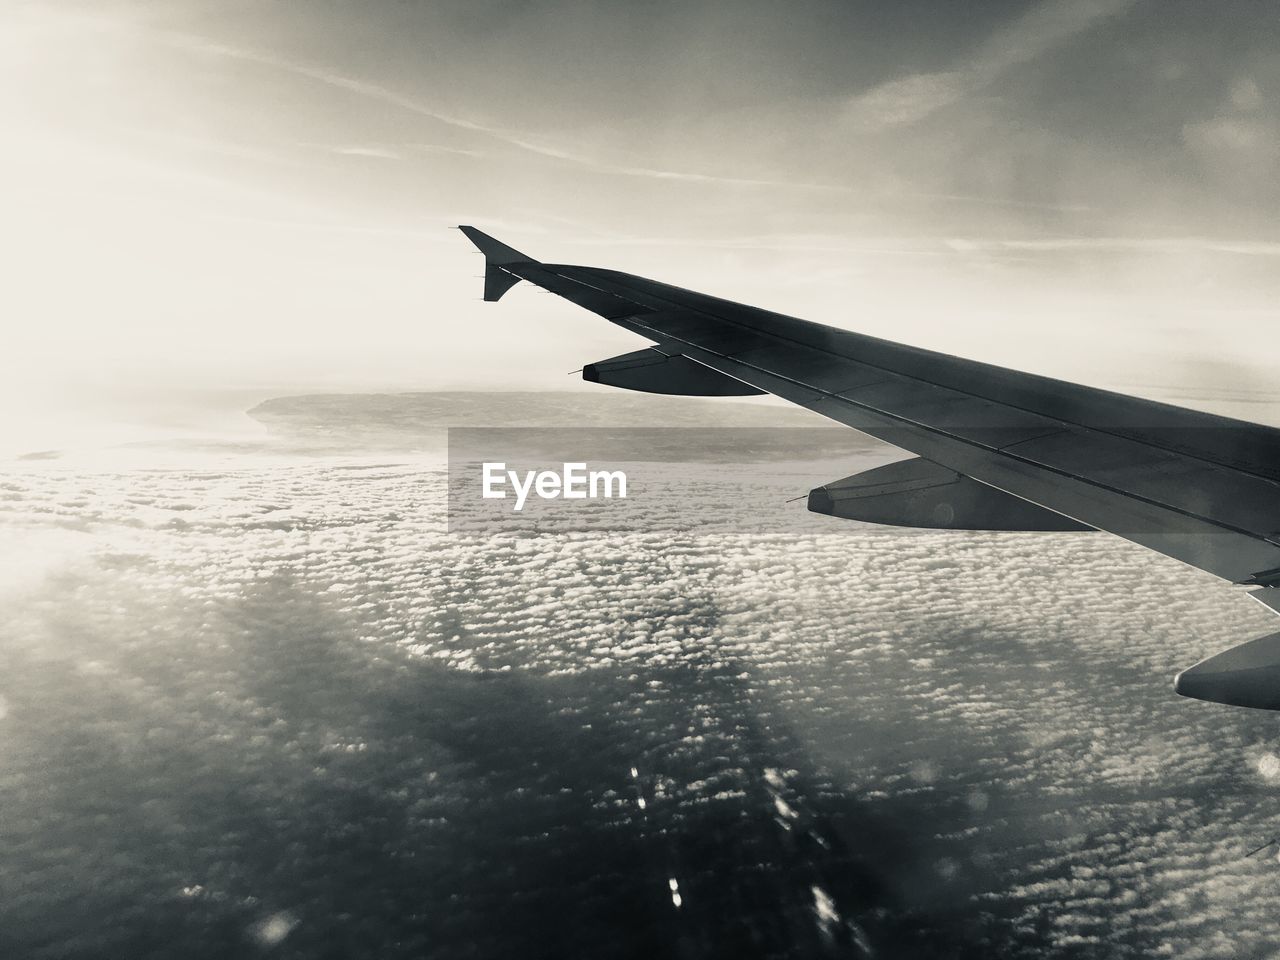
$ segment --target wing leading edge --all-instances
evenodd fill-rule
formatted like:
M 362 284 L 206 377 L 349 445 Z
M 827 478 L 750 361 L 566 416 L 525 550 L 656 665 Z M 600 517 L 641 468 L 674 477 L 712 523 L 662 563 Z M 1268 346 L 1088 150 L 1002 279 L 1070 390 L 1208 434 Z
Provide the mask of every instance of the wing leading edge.
M 1097 529 L 1109 532 L 1233 582 L 1261 587 L 1254 595 L 1274 611 L 1280 611 L 1280 537 L 1280 430 L 1010 370 L 833 328 L 611 270 L 539 262 L 466 225 L 461 229 L 486 256 L 485 299 L 495 299 L 523 278 L 652 341 L 661 357 L 683 360 L 644 366 L 645 375 L 616 385 L 659 392 L 682 392 L 678 377 L 664 380 L 662 370 L 680 371 L 688 382 L 724 381 L 709 394 L 768 392 L 899 447 L 960 476 L 952 487 L 994 529 Z M 1194 673 L 1214 658 L 1181 674 L 1178 692 L 1222 702 L 1261 706 L 1256 672 L 1250 682 L 1195 684 Z M 882 498 L 867 519 L 910 523 L 920 513 L 920 491 L 915 484 L 898 520 Z M 1262 645 L 1276 660 L 1265 667 L 1280 676 L 1280 644 Z M 955 514 L 950 502 L 941 513 L 930 500 L 931 516 Z M 852 477 L 827 487 L 849 489 Z M 705 368 L 707 377 L 688 375 L 695 368 Z M 831 500 L 810 496 L 810 505 Z M 1227 673 L 1238 674 L 1238 657 Z M 1232 689 L 1249 690 L 1232 700 Z M 1022 515 L 1010 505 L 1023 501 Z

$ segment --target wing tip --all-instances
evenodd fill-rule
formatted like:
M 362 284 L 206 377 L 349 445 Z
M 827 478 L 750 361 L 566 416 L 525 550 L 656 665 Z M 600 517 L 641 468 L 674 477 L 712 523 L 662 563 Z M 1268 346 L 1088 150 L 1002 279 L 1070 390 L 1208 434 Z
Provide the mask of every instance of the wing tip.
M 519 263 L 536 263 L 534 259 L 507 245 L 471 225 L 460 225 L 456 227 L 484 254 L 487 264 L 496 265 L 507 265 Z

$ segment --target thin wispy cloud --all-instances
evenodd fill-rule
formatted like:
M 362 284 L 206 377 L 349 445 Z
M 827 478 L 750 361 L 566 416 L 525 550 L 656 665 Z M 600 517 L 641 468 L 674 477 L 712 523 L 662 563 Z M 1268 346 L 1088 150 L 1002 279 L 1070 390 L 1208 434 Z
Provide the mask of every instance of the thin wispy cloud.
M 379 84 L 355 78 L 320 67 L 271 54 L 217 42 L 206 38 L 171 32 L 161 32 L 156 35 L 172 46 L 197 53 L 266 66 L 383 103 L 451 127 L 496 140 L 530 154 L 587 168 L 598 173 L 736 187 L 761 187 L 842 192 L 849 189 L 840 185 L 745 177 L 617 164 L 532 138 L 528 135 L 442 111 L 416 98 Z
M 588 241 L 591 246 L 713 247 L 719 249 L 918 257 L 976 253 L 991 254 L 1011 253 L 1048 255 L 1076 252 L 1147 254 L 1208 253 L 1254 257 L 1280 257 L 1280 242 L 1190 236 L 1153 238 L 1108 236 L 1100 237 L 1056 236 L 1033 238 L 898 235 L 863 236 L 856 239 L 835 235 L 785 233 L 691 238 L 668 235 L 635 235 L 615 232 L 606 236 L 596 235 Z
M 1205 237 L 1174 237 L 1154 238 L 1132 237 L 1048 237 L 1031 239 L 999 239 L 961 238 L 951 239 L 947 242 L 958 249 L 975 250 L 1008 250 L 1054 252 L 1072 251 L 1123 252 L 1156 254 L 1186 252 L 1202 252 L 1265 257 L 1280 256 L 1280 242 L 1240 239 L 1221 239 Z
M 948 71 L 916 74 L 887 81 L 853 98 L 848 107 L 847 118 L 855 127 L 875 129 L 912 124 L 947 106 L 981 91 L 1013 67 L 1033 61 L 1051 49 L 1131 7 L 1136 0 L 1052 0 L 1035 8 L 1015 22 L 992 35 L 968 62 Z
M 922 199 L 942 201 L 961 204 L 970 204 L 1072 213 L 1087 212 L 1095 208 L 1087 204 L 1042 202 L 999 196 L 982 196 L 947 193 L 922 193 L 912 195 Z
M 388 147 L 368 145 L 337 145 L 326 148 L 331 152 L 341 156 L 398 161 L 404 159 L 403 154 Z
M 431 143 L 413 143 L 405 145 L 410 149 L 427 154 L 447 154 L 477 158 L 486 156 L 485 152 L 480 150 L 455 147 Z
M 308 142 L 299 145 L 309 148 L 348 157 L 395 161 L 407 161 L 415 155 L 430 155 L 459 156 L 477 158 L 487 155 L 482 151 L 423 142 L 387 143 L 369 142 L 347 143 L 320 143 Z

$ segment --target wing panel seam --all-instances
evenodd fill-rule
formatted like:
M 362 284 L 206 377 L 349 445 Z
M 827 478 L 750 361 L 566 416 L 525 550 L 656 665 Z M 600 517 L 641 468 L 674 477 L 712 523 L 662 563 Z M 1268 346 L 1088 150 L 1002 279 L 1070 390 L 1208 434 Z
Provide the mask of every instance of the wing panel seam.
M 1254 532 L 1157 500 L 1092 479 L 1074 474 L 973 440 L 953 434 L 897 414 L 860 403 L 855 400 L 834 394 L 779 373 L 726 357 L 721 358 L 771 377 L 789 382 L 803 388 L 818 391 L 822 400 L 836 400 L 853 407 L 909 425 L 943 438 L 1008 458 L 1031 467 L 1072 480 L 1185 517 L 1268 544 L 1275 545 L 1269 539 Z M 680 341 L 695 349 L 717 357 L 714 352 L 685 341 Z M 652 328 L 645 327 L 634 318 L 629 318 L 632 324 L 652 332 Z M 705 364 L 717 369 L 713 364 Z
M 970 395 L 1004 407 L 1041 417 L 1061 424 L 1113 437 L 1157 450 L 1196 460 L 1262 481 L 1280 489 L 1280 480 L 1234 464 L 1212 459 L 1207 456 L 1156 443 L 1123 433 L 1114 432 L 1106 429 L 1048 415 L 1027 407 L 974 393 Z M 915 375 L 812 345 L 776 332 L 764 330 L 698 307 L 693 307 L 659 295 L 648 294 L 652 299 L 660 301 L 678 309 L 690 312 L 753 334 L 791 344 L 829 356 L 836 357 L 896 376 L 901 377 L 942 389 L 955 389 L 944 384 Z M 822 390 L 795 378 L 783 377 L 794 383 L 814 389 Z M 850 333 L 855 336 L 863 336 L 850 331 L 836 331 Z M 796 318 L 787 317 L 790 320 L 807 323 Z M 724 359 L 734 359 L 730 356 L 724 355 Z M 757 367 L 762 372 L 771 372 Z M 682 341 L 698 347 L 689 341 Z M 621 283 L 617 286 L 627 287 Z M 715 355 L 713 351 L 706 351 Z

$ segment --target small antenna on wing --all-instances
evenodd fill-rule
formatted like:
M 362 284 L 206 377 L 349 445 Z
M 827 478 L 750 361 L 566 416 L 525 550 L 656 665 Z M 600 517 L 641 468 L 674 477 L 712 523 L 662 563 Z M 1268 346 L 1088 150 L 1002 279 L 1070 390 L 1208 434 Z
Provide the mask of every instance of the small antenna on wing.
M 1245 854 L 1245 858 L 1249 858 L 1276 844 L 1280 843 L 1280 838 L 1274 838 Z

